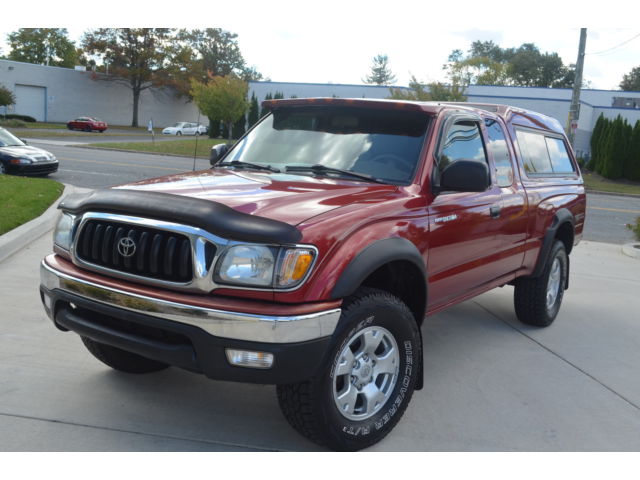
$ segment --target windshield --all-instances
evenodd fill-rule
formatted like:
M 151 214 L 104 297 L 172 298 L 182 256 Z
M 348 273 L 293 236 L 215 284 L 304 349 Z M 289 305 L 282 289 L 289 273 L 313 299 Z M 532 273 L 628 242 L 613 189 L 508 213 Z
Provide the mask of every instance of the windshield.
M 183 125 L 183 122 L 179 122 L 174 124 L 170 127 L 179 127 Z
M 21 146 L 25 145 L 23 142 L 8 131 L 0 128 L 0 147 L 15 146 Z
M 393 184 L 407 184 L 412 180 L 423 143 L 428 121 L 426 114 L 415 112 L 399 112 L 366 108 L 320 107 L 316 106 L 277 110 L 266 118 L 231 150 L 221 165 L 234 161 L 248 162 L 261 165 L 269 165 L 286 172 L 287 167 L 315 166 L 319 165 L 358 173 Z M 322 172 L 317 168 L 310 170 L 292 168 L 290 173 L 310 175 Z

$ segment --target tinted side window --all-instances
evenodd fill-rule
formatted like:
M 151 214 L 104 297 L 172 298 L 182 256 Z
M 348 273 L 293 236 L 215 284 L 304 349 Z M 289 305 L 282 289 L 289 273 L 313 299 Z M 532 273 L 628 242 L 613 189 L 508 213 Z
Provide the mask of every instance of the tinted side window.
M 438 168 L 441 173 L 449 164 L 459 160 L 472 160 L 487 163 L 483 142 L 479 127 L 475 122 L 467 121 L 462 121 L 454 124 L 446 133 L 439 157 L 438 162 Z
M 488 136 L 488 148 L 491 152 L 493 157 L 496 169 L 497 184 L 501 187 L 508 187 L 512 185 L 513 181 L 513 169 L 505 135 L 503 130 L 499 123 L 492 119 L 485 120 Z
M 517 133 L 518 142 L 523 159 L 525 171 L 530 174 L 551 174 L 553 171 L 549 157 L 544 135 L 536 133 L 518 130 Z
M 525 171 L 529 174 L 544 174 L 542 175 L 574 173 L 575 171 L 570 159 L 565 145 L 563 139 L 552 137 L 539 133 L 517 130 L 517 134 L 518 142 L 523 160 Z
M 567 151 L 564 141 L 558 138 L 547 137 L 545 138 L 554 173 L 574 173 L 575 171 Z

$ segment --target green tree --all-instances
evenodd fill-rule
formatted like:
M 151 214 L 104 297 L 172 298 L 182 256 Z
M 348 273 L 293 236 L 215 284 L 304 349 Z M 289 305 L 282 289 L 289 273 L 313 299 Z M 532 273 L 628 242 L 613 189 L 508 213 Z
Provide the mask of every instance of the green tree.
M 15 104 L 15 97 L 13 93 L 7 88 L 0 84 L 0 107 L 6 107 L 6 106 Z
M 254 92 L 252 94 L 248 116 L 248 124 L 249 128 L 256 124 L 259 119 L 259 105 Z
M 609 143 L 609 137 L 612 130 L 612 126 L 613 122 L 605 117 L 601 132 L 598 139 L 597 150 L 598 154 L 596 158 L 595 165 L 595 171 L 601 174 L 604 166 L 605 156 L 606 156 Z
M 640 66 L 632 69 L 628 74 L 624 74 L 622 80 L 619 85 L 623 91 L 640 91 Z
M 371 72 L 363 81 L 368 84 L 383 85 L 391 85 L 396 82 L 396 78 L 388 66 L 388 55 L 378 55 L 373 58 L 373 62 L 371 68 Z
M 167 81 L 165 65 L 168 55 L 168 46 L 172 29 L 166 28 L 101 28 L 86 32 L 82 39 L 82 45 L 87 52 L 93 55 L 99 55 L 108 66 L 109 75 L 96 75 L 95 79 L 102 80 L 118 81 L 131 89 L 133 97 L 132 126 L 137 127 L 140 96 L 141 92 L 155 85 L 165 85 Z
M 484 85 L 504 85 L 550 87 L 559 88 L 572 86 L 575 75 L 573 69 L 565 66 L 557 53 L 542 53 L 534 44 L 526 43 L 517 48 L 502 48 L 491 41 L 486 42 L 474 41 L 466 55 L 459 49 L 453 50 L 449 56 L 448 61 L 444 66 L 451 82 L 467 86 L 471 84 Z
M 243 114 L 233 125 L 233 134 L 235 138 L 239 138 L 246 133 L 246 123 L 247 119 L 245 114 Z
M 589 170 L 594 171 L 597 159 L 599 156 L 599 143 L 605 127 L 606 121 L 603 114 L 601 113 L 597 120 L 591 135 L 590 141 L 591 153 L 591 157 L 587 167 Z
M 258 72 L 255 66 L 247 66 L 241 53 L 236 34 L 219 28 L 209 28 L 192 30 L 182 29 L 178 31 L 169 48 L 169 54 L 170 60 L 167 66 L 172 85 L 181 93 L 188 95 L 191 88 L 191 80 L 195 80 L 205 83 L 209 81 L 210 76 L 226 76 L 234 74 L 245 81 L 254 81 L 263 79 L 262 73 Z
M 228 138 L 231 139 L 233 135 L 233 124 L 246 113 L 248 105 L 246 98 L 248 87 L 246 82 L 234 75 L 219 77 L 212 76 L 208 83 L 200 82 L 193 80 L 192 85 L 191 95 L 199 109 L 210 119 L 210 124 L 213 120 L 218 119 L 225 124 L 228 130 Z
M 636 121 L 636 122 L 631 135 L 628 161 L 625 165 L 625 170 L 624 175 L 627 179 L 640 182 L 640 120 Z
M 269 109 L 265 108 L 262 106 L 261 105 L 260 114 L 260 118 L 261 118 L 269 112 Z M 264 101 L 270 100 L 273 99 L 273 94 L 271 93 L 269 93 L 265 95 Z
M 623 176 L 623 168 L 626 151 L 625 129 L 622 117 L 620 115 L 614 120 L 608 137 L 601 174 L 605 177 L 611 179 L 617 179 Z
M 420 82 L 412 75 L 409 84 L 409 90 L 394 88 L 390 88 L 390 95 L 388 98 L 393 99 L 413 101 L 466 101 L 467 99 L 464 93 L 464 87 L 458 84 L 446 85 L 439 82 L 433 82 L 425 85 Z
M 81 50 L 77 49 L 74 43 L 69 40 L 67 29 L 63 28 L 23 28 L 9 34 L 7 37 L 11 50 L 8 56 L 9 60 L 38 64 L 71 68 L 80 63 L 86 63 Z

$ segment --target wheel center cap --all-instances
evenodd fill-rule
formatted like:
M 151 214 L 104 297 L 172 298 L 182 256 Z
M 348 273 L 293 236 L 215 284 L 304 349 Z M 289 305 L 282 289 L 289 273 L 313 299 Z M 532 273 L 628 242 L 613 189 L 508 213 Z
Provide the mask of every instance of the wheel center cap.
M 369 377 L 371 373 L 371 367 L 367 365 L 364 365 L 362 368 L 362 374 L 361 376 L 365 378 Z

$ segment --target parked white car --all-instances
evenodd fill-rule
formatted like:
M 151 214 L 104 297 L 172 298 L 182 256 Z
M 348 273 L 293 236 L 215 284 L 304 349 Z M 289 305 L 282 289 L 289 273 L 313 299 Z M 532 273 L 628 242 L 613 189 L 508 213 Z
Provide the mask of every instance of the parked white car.
M 189 122 L 178 122 L 170 126 L 163 129 L 162 134 L 167 135 L 199 135 L 207 133 L 208 128 L 202 124 Z

